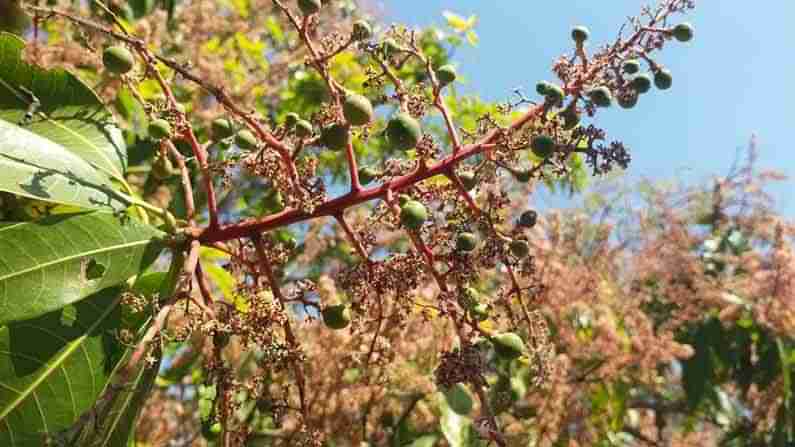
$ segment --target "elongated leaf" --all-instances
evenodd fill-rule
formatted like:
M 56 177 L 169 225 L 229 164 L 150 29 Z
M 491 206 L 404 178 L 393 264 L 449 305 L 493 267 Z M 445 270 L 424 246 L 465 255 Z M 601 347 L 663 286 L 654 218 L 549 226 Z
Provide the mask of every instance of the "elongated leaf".
M 13 323 L 0 329 L 0 445 L 12 447 L 39 447 L 45 445 L 45 439 L 71 426 L 81 414 L 91 408 L 103 389 L 123 353 L 123 349 L 116 339 L 116 331 L 123 325 L 119 304 L 123 287 L 117 286 L 105 289 L 78 303 L 30 320 Z
M 440 423 L 441 431 L 451 447 L 468 447 L 473 438 L 472 435 L 472 419 L 458 413 L 449 406 L 444 398 L 439 398 L 441 414 Z
M 62 147 L 90 163 L 111 177 L 121 180 L 126 169 L 126 152 L 120 129 L 116 125 L 112 116 L 92 90 L 73 75 L 63 70 L 53 70 L 47 71 L 29 64 L 22 59 L 24 43 L 19 37 L 6 33 L 0 33 L 0 119 L 15 125 L 23 123 L 26 129 Z M 30 108 L 35 103 L 29 92 L 41 103 L 38 108 Z M 25 115 L 30 111 L 35 111 L 28 123 Z
M 163 356 L 159 346 L 153 353 L 157 360 L 153 366 L 144 362 L 139 365 L 128 387 L 116 394 L 114 399 L 97 416 L 97 423 L 92 427 L 84 428 L 77 445 L 88 447 L 126 447 L 132 445 L 135 426 L 141 410 L 158 376 Z M 184 256 L 178 255 L 172 258 L 170 272 L 152 272 L 139 276 L 132 288 L 133 293 L 145 296 L 147 302 L 152 303 L 157 297 L 170 296 L 174 292 L 180 277 Z M 147 327 L 151 320 L 151 308 L 133 314 L 125 313 L 125 327 Z M 125 365 L 132 351 L 128 349 L 121 365 Z
M 81 439 L 78 445 L 86 447 L 127 447 L 131 442 L 137 420 L 141 409 L 146 400 L 157 377 L 160 361 L 152 365 L 142 362 L 129 384 L 129 388 L 125 388 L 116 395 L 107 412 L 99 415 L 96 425 L 84 428 Z
M 162 247 L 160 239 L 164 234 L 156 229 L 133 220 L 124 221 L 110 213 L 88 213 L 56 215 L 35 222 L 21 223 L 0 228 L 0 325 L 39 316 L 80 300 L 97 291 L 119 283 L 142 270 L 155 259 Z
M 78 445 L 86 447 L 127 447 L 130 443 L 140 411 L 147 398 L 156 379 L 160 368 L 161 356 L 157 356 L 157 362 L 152 365 L 142 361 L 125 388 L 116 393 L 114 399 L 98 412 L 95 424 L 83 429 Z M 151 272 L 138 277 L 132 288 L 132 292 L 145 296 L 147 302 L 151 302 L 157 295 L 170 287 L 168 272 Z M 146 328 L 151 320 L 151 307 L 146 309 L 137 314 L 125 314 L 125 327 L 137 327 Z M 129 359 L 132 349 L 128 349 L 124 358 L 119 364 L 124 366 Z
M 118 211 L 126 207 L 118 198 L 106 176 L 99 172 L 84 160 L 53 142 L 13 124 L 0 120 L 0 170 L 3 174 L 0 178 L 0 190 L 19 195 L 41 200 L 85 208 L 107 208 Z

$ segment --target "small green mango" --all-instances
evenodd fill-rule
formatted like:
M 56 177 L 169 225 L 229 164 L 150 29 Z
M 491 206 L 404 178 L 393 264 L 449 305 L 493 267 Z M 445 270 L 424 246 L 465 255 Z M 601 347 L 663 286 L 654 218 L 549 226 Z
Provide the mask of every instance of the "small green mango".
M 408 200 L 401 208 L 400 217 L 401 223 L 407 228 L 415 230 L 420 228 L 428 218 L 427 209 L 422 203 L 414 200 Z
M 348 123 L 355 126 L 362 126 L 368 124 L 373 120 L 374 112 L 371 102 L 365 97 L 361 95 L 353 93 L 347 94 L 343 106 L 343 114 Z
M 531 177 L 531 172 L 528 170 L 518 170 L 513 172 L 513 175 L 516 180 L 521 183 L 526 183 L 530 181 Z
M 669 70 L 661 68 L 655 73 L 654 78 L 654 83 L 657 88 L 661 90 L 666 90 L 671 88 L 673 79 L 672 74 Z
M 318 13 L 322 6 L 321 0 L 298 0 L 298 6 L 304 16 L 306 16 Z
M 359 180 L 362 185 L 366 185 L 370 183 L 377 177 L 380 175 L 380 172 L 374 168 L 370 167 L 361 167 L 358 171 Z
M 363 20 L 358 20 L 353 23 L 353 27 L 352 36 L 353 40 L 360 41 L 369 39 L 372 35 L 372 27 L 367 21 Z
M 622 69 L 624 73 L 632 75 L 636 74 L 641 70 L 641 66 L 640 62 L 636 59 L 631 59 L 625 61 L 622 65 Z
M 308 121 L 304 120 L 298 120 L 295 125 L 295 134 L 300 138 L 307 138 L 313 134 L 313 128 L 312 124 Z
M 507 359 L 513 359 L 517 358 L 523 354 L 525 350 L 525 346 L 523 340 L 516 334 L 511 332 L 507 332 L 492 336 L 491 341 L 497 354 L 501 357 Z
M 235 142 L 237 146 L 241 149 L 245 150 L 249 150 L 253 149 L 257 147 L 258 141 L 256 137 L 252 132 L 247 129 L 243 129 L 237 133 L 235 137 Z
M 620 94 L 617 101 L 620 107 L 625 109 L 629 109 L 634 108 L 637 103 L 639 98 L 639 94 L 635 92 L 625 92 L 627 93 Z
M 325 307 L 322 312 L 323 321 L 326 326 L 332 329 L 338 330 L 346 328 L 350 324 L 351 318 L 350 309 L 343 304 L 339 304 Z
M 290 112 L 285 115 L 284 122 L 284 124 L 286 128 L 291 129 L 295 126 L 300 119 L 300 117 L 297 113 L 293 112 Z
M 388 123 L 386 129 L 386 136 L 389 143 L 397 150 L 405 151 L 414 148 L 420 141 L 422 134 L 421 128 L 419 122 L 407 113 L 401 112 L 395 115 Z
M 335 123 L 322 128 L 321 135 L 320 142 L 331 150 L 338 151 L 346 149 L 351 140 L 350 132 L 347 126 L 339 123 Z
M 537 221 L 537 212 L 533 210 L 528 210 L 523 212 L 520 217 L 518 222 L 519 226 L 530 228 L 534 227 Z
M 526 257 L 529 253 L 529 245 L 526 241 L 519 239 L 515 239 L 510 242 L 509 247 L 510 250 L 513 255 L 518 258 L 522 258 Z
M 172 128 L 170 124 L 167 120 L 160 118 L 151 121 L 148 126 L 148 133 L 150 137 L 155 140 L 159 140 L 170 136 L 172 132 Z
M 547 158 L 552 155 L 555 149 L 555 142 L 553 138 L 547 135 L 541 134 L 533 137 L 531 141 L 531 149 L 533 153 L 537 156 L 541 158 Z
M 589 98 L 596 106 L 601 107 L 610 107 L 612 103 L 612 94 L 609 88 L 605 86 L 602 86 L 591 89 L 587 94 Z
M 225 139 L 234 135 L 234 131 L 232 123 L 230 120 L 223 118 L 216 118 L 211 124 L 211 129 L 214 140 L 220 140 Z
M 122 46 L 112 46 L 105 49 L 103 53 L 103 64 L 108 71 L 115 74 L 124 74 L 132 70 L 134 66 L 134 58 L 131 52 L 126 48 Z
M 467 191 L 472 190 L 476 186 L 478 182 L 475 173 L 471 171 L 464 171 L 457 174 L 457 175 L 461 182 L 464 186 Z
M 590 32 L 588 28 L 584 26 L 577 26 L 572 29 L 571 34 L 572 39 L 578 44 L 580 45 L 586 41 L 589 38 Z
M 469 252 L 475 249 L 478 243 L 478 238 L 474 233 L 468 232 L 462 232 L 457 236 L 456 241 L 456 250 L 462 252 Z
M 451 65 L 447 64 L 440 67 L 436 70 L 436 76 L 439 83 L 440 87 L 444 87 L 454 82 L 457 76 L 455 68 Z
M 638 75 L 633 78 L 630 85 L 638 94 L 642 94 L 646 93 L 650 90 L 652 85 L 652 79 L 648 74 L 644 73 Z
M 694 29 L 690 23 L 681 23 L 672 28 L 671 32 L 675 39 L 681 42 L 688 42 L 693 39 L 694 35 Z

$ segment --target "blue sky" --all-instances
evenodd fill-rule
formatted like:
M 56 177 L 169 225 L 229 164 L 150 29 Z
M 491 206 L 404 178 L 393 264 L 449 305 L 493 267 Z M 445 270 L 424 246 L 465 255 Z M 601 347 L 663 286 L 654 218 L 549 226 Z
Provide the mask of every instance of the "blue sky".
M 752 134 L 757 135 L 760 152 L 759 168 L 775 168 L 795 177 L 795 151 L 790 134 L 795 117 L 791 110 L 795 100 L 795 2 L 788 0 L 775 0 L 756 5 L 738 0 L 698 0 L 696 10 L 685 19 L 695 25 L 696 37 L 690 44 L 670 44 L 657 60 L 674 73 L 674 87 L 667 92 L 654 91 L 644 96 L 635 109 L 627 111 L 615 107 L 601 114 L 597 119 L 613 138 L 623 140 L 632 150 L 634 160 L 630 168 L 630 178 L 699 180 L 726 173 L 738 148 L 746 146 Z M 476 91 L 486 100 L 504 100 L 516 86 L 531 94 L 536 80 L 553 78 L 549 64 L 561 53 L 571 51 L 569 33 L 573 25 L 581 24 L 590 27 L 592 46 L 612 40 L 626 17 L 637 13 L 644 2 L 624 0 L 578 0 L 539 2 L 524 0 L 380 0 L 386 20 L 414 25 L 443 24 L 442 10 L 450 10 L 464 16 L 477 14 L 480 43 L 476 49 L 467 48 L 454 55 L 460 74 L 469 80 L 463 91 Z M 778 210 L 795 218 L 795 180 L 791 179 L 773 189 Z

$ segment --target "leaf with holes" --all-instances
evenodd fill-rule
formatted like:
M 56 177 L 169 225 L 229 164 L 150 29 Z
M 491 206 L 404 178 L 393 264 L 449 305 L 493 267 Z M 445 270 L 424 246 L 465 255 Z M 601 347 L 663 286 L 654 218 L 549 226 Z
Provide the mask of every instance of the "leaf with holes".
M 125 351 L 117 341 L 116 334 L 123 320 L 119 304 L 123 287 L 117 286 L 105 289 L 74 305 L 70 305 L 30 320 L 12 323 L 0 329 L 0 445 L 12 447 L 37 447 L 45 445 L 46 435 L 54 435 L 72 425 L 82 414 L 93 406 Z
M 123 183 L 127 164 L 125 146 L 122 135 L 111 114 L 92 90 L 76 77 L 64 70 L 45 70 L 29 64 L 23 60 L 24 40 L 7 33 L 0 33 L 0 119 L 16 126 L 21 124 L 25 129 L 46 139 L 88 162 L 107 175 Z M 59 166 L 46 166 L 53 169 Z
M 36 317 L 83 299 L 93 293 L 121 282 L 141 271 L 154 261 L 161 250 L 163 233 L 152 227 L 133 220 L 120 218 L 108 213 L 93 212 L 87 213 L 55 215 L 38 221 L 15 224 L 0 228 L 0 325 Z

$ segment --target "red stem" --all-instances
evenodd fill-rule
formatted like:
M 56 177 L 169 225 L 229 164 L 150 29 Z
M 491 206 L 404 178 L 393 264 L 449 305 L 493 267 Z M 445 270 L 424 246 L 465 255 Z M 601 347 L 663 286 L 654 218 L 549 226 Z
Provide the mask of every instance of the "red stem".
M 495 129 L 490 132 L 479 142 L 465 146 L 457 153 L 449 155 L 442 160 L 425 169 L 419 169 L 409 174 L 394 179 L 379 186 L 350 193 L 326 202 L 317 207 L 313 213 L 309 214 L 296 209 L 288 209 L 279 213 L 260 218 L 243 221 L 216 229 L 210 228 L 198 231 L 194 236 L 198 237 L 203 244 L 240 238 L 249 236 L 283 226 L 323 216 L 333 216 L 350 207 L 373 200 L 386 197 L 387 191 L 397 192 L 425 179 L 445 173 L 462 160 L 480 153 L 484 150 L 484 145 L 491 143 L 504 129 Z M 543 111 L 543 104 L 531 109 L 524 115 L 512 124 L 510 130 L 519 128 Z
M 346 149 L 346 154 L 348 163 L 350 179 L 351 179 L 351 192 L 353 193 L 361 191 L 362 189 L 358 173 L 358 167 L 356 159 L 352 142 L 348 142 Z M 348 128 L 349 133 L 351 128 Z
M 182 134 L 187 140 L 191 147 L 194 155 L 199 163 L 199 166 L 203 174 L 203 180 L 207 199 L 210 222 L 209 229 L 219 228 L 218 210 L 217 201 L 211 176 L 209 172 L 207 153 L 203 147 L 198 141 L 191 127 L 187 126 Z

